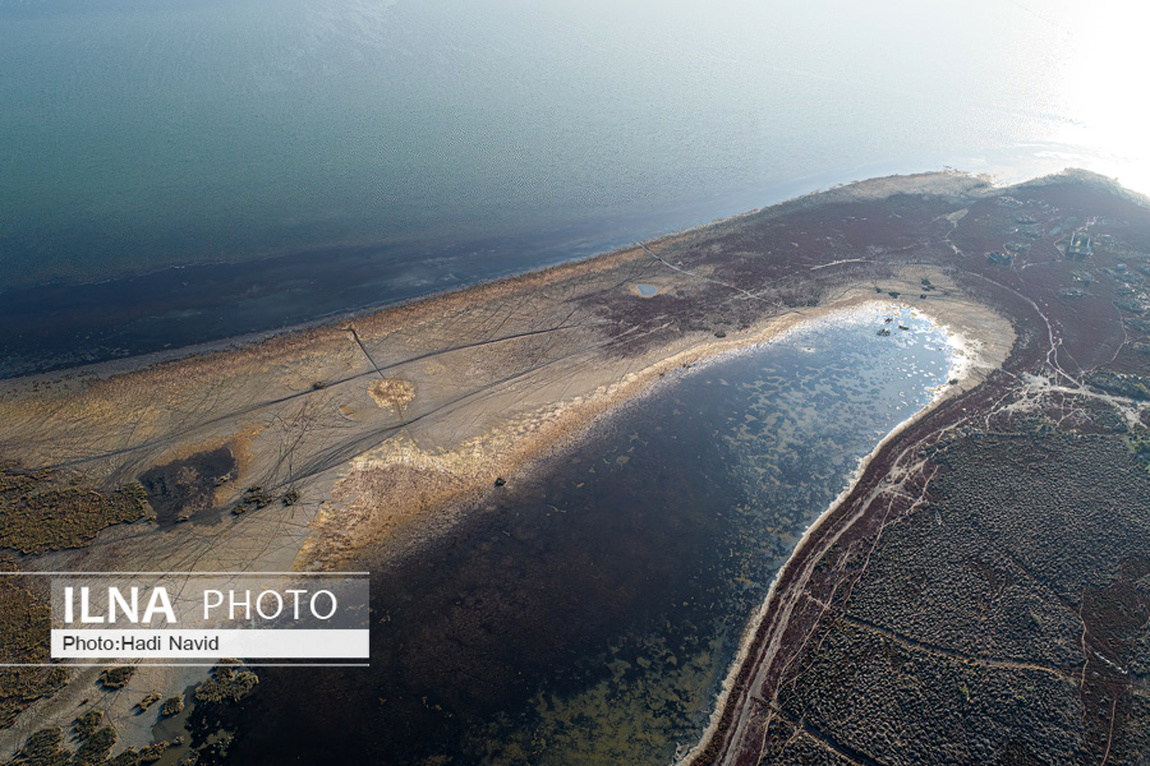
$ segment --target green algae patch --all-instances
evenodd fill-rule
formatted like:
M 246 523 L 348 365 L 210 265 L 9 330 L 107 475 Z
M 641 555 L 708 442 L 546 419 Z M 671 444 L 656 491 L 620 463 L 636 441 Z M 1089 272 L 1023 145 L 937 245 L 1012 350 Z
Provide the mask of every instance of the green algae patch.
M 0 644 L 4 649 L 3 661 L 11 663 L 26 663 L 47 662 L 49 658 L 50 612 L 48 604 L 20 585 L 12 577 L 2 577 L 0 581 Z M 0 667 L 0 728 L 11 726 L 21 712 L 39 699 L 53 695 L 65 685 L 69 674 L 63 667 Z
M 104 721 L 104 716 L 102 712 L 98 710 L 92 709 L 78 717 L 74 723 L 74 728 L 76 736 L 80 739 L 87 739 L 99 730 Z
M 601 666 L 607 671 L 598 681 L 573 694 L 536 693 L 525 716 L 530 726 L 517 725 L 506 715 L 497 716 L 492 723 L 471 731 L 466 746 L 469 752 L 482 753 L 482 762 L 491 766 L 510 766 L 524 763 L 572 766 L 589 763 L 623 763 L 636 764 L 672 761 L 677 745 L 692 742 L 700 725 L 700 712 L 710 705 L 715 676 L 723 671 L 718 639 L 695 643 L 688 657 L 678 658 L 662 637 L 641 641 L 632 640 L 611 649 Z
M 134 666 L 120 666 L 114 668 L 106 669 L 101 672 L 99 679 L 99 684 L 106 689 L 110 690 L 119 689 L 126 686 L 135 672 Z
M 245 490 L 240 502 L 232 510 L 233 515 L 240 515 L 250 510 L 258 510 L 267 506 L 275 499 L 274 495 L 266 490 L 260 485 L 254 485 Z
M 53 472 L 45 470 L 25 472 L 10 467 L 0 468 L 0 547 L 32 555 L 68 548 L 79 548 L 90 544 L 101 531 L 116 524 L 133 522 L 145 517 L 147 507 L 145 491 L 139 483 L 133 482 L 107 493 L 79 486 L 61 486 L 54 482 Z
M 226 700 L 236 702 L 249 695 L 260 681 L 255 672 L 230 664 L 221 664 L 213 668 L 210 678 L 201 683 L 195 690 L 195 699 L 200 702 L 218 703 Z
M 135 708 L 138 714 L 145 712 L 155 704 L 161 700 L 161 695 L 157 693 L 153 692 L 146 695 L 141 701 L 136 704 Z
M 85 740 L 74 754 L 63 746 L 63 730 L 57 727 L 38 730 L 29 736 L 24 745 L 11 760 L 6 762 L 3 766 L 80 766 L 84 764 L 99 764 L 103 766 L 145 766 L 156 763 L 173 743 L 159 742 L 140 749 L 129 748 L 109 759 L 108 754 L 117 739 L 114 729 L 104 727 Z
M 63 740 L 63 730 L 57 727 L 38 730 L 30 736 L 21 750 L 4 766 L 66 766 L 69 762 L 71 756 L 70 752 L 62 748 Z
M 167 718 L 179 714 L 184 708 L 184 702 L 181 696 L 173 696 L 166 699 L 162 704 L 160 713 L 161 717 Z
M 108 754 L 117 741 L 117 736 L 114 730 L 109 726 L 105 726 L 86 738 L 77 750 L 74 757 L 73 763 L 77 765 L 84 764 L 105 764 Z

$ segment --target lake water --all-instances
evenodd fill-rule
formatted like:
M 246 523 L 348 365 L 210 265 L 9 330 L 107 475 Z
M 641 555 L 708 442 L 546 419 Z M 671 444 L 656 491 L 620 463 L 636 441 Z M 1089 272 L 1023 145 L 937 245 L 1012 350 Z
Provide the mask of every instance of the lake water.
M 840 491 L 860 458 L 897 424 L 924 406 L 948 376 L 951 352 L 941 331 L 914 314 L 866 310 L 807 326 L 772 344 L 671 375 L 658 389 L 597 428 L 582 446 L 528 482 L 508 482 L 501 499 L 412 561 L 381 571 L 372 586 L 374 615 L 371 670 L 261 669 L 262 682 L 235 723 L 242 727 L 231 757 L 235 763 L 390 763 L 578 764 L 615 763 L 664 765 L 680 747 L 694 743 L 705 725 L 744 626 L 802 533 Z
M 0 376 L 265 330 L 342 310 L 399 300 L 597 252 L 853 179 L 952 166 L 1014 179 L 1072 164 L 1100 170 L 1140 189 L 1150 189 L 1140 98 L 1125 91 L 1129 71 L 1141 71 L 1143 12 L 1118 3 L 1073 3 L 861 4 L 835 0 L 721 0 L 715 3 L 583 0 L 0 0 Z

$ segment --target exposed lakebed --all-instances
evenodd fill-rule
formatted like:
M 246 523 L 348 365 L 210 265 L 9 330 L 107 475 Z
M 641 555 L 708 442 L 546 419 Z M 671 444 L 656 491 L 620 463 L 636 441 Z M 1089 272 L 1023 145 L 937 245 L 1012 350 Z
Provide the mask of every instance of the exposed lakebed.
M 373 583 L 372 667 L 368 669 L 264 669 L 259 692 L 244 703 L 232 763 L 331 762 L 426 763 L 664 763 L 701 734 L 745 625 L 803 532 L 841 491 L 861 458 L 891 429 L 927 404 L 950 375 L 952 352 L 943 331 L 921 316 L 874 304 L 807 324 L 766 345 L 672 374 L 658 389 L 595 428 L 583 445 L 538 475 L 513 479 L 482 509 L 414 560 L 380 570 Z

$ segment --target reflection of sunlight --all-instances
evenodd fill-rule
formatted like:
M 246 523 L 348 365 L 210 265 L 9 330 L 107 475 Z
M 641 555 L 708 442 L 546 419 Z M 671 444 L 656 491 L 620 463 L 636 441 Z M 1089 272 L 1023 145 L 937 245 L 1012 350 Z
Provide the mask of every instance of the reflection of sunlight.
M 1147 128 L 1150 121 L 1150 110 L 1141 87 L 1141 78 L 1147 63 L 1145 33 L 1150 21 L 1150 9 L 1123 2 L 1094 3 L 1074 16 L 1066 49 L 1067 65 L 1064 70 L 1064 98 L 1073 120 L 1059 128 L 1056 140 L 1071 147 L 1081 147 L 1095 157 L 1088 165 L 1099 172 L 1116 177 L 1124 186 L 1150 194 L 1150 149 L 1147 145 Z

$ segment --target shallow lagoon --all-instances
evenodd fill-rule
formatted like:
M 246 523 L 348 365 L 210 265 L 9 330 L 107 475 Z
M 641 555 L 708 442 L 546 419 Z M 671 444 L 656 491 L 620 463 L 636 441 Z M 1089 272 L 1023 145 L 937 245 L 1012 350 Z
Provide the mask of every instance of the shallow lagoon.
M 380 573 L 372 587 L 376 614 L 370 671 L 265 670 L 262 686 L 242 714 L 233 763 L 280 762 L 290 754 L 306 762 L 457 763 L 665 763 L 701 733 L 748 619 L 803 532 L 841 490 L 859 461 L 888 431 L 927 404 L 950 373 L 945 335 L 925 318 L 868 309 L 808 325 L 775 342 L 670 375 L 660 388 L 595 429 L 582 447 L 542 475 L 509 482 L 499 499 L 416 560 Z

